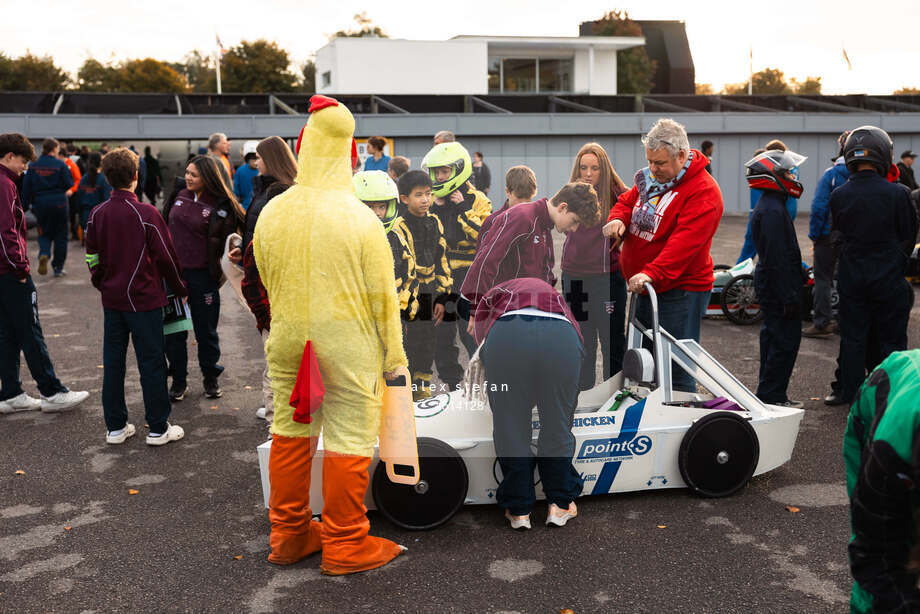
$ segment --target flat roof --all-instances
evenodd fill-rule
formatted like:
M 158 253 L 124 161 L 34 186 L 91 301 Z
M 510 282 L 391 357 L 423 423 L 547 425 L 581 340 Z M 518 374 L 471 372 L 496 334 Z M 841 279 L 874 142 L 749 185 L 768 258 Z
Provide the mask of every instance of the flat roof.
M 645 38 L 641 36 L 631 37 L 603 36 L 557 37 L 507 36 L 491 36 L 459 35 L 448 40 L 475 41 L 486 42 L 489 46 L 498 48 L 505 47 L 568 48 L 585 48 L 592 47 L 600 49 L 608 49 L 619 50 L 645 45 Z

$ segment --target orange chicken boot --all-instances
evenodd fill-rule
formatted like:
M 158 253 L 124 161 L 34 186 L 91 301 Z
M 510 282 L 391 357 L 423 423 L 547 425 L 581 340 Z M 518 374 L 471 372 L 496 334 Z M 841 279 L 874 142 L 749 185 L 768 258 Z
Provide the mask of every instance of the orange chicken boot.
M 285 437 L 274 434 L 269 459 L 269 472 L 271 488 L 269 501 L 271 526 L 269 562 L 280 565 L 291 565 L 322 549 L 322 524 L 312 520 L 309 498 L 312 461 L 317 442 L 316 437 Z
M 370 524 L 366 516 L 364 500 L 368 484 L 368 468 L 372 458 L 360 456 L 338 454 L 326 451 L 323 466 L 323 552 L 321 571 L 328 575 L 341 575 L 370 570 L 385 565 L 406 549 L 389 540 L 368 535 Z

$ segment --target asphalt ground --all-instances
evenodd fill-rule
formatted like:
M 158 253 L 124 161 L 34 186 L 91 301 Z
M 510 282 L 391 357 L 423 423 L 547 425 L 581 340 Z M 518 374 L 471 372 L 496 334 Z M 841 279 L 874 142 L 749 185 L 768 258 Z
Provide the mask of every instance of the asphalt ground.
M 838 339 L 803 339 L 789 395 L 805 401 L 806 411 L 792 459 L 786 465 L 755 479 L 741 492 L 726 499 L 701 499 L 682 489 L 581 498 L 578 518 L 561 530 L 543 528 L 545 505 L 537 503 L 532 532 L 512 533 L 496 506 L 466 506 L 446 525 L 428 532 L 406 532 L 371 511 L 372 532 L 409 546 L 409 552 L 384 568 L 352 577 L 322 577 L 317 555 L 287 569 L 267 564 L 269 523 L 262 501 L 255 447 L 266 439 L 266 424 L 253 415 L 261 398 L 262 349 L 252 318 L 225 287 L 222 292 L 221 337 L 224 397 L 216 401 L 203 398 L 200 379 L 192 372 L 190 396 L 173 408 L 172 421 L 185 427 L 186 439 L 157 449 L 145 446 L 141 394 L 133 356 L 129 353 L 127 401 L 139 434 L 123 446 L 106 446 L 101 404 L 102 312 L 97 292 L 90 285 L 79 245 L 71 243 L 67 278 L 35 277 L 41 320 L 57 374 L 68 387 L 91 390 L 89 401 L 70 413 L 54 415 L 31 412 L 0 417 L 0 612 L 397 612 L 554 613 L 567 608 L 577 612 L 846 612 L 850 582 L 847 564 L 848 514 L 841 449 L 847 409 L 822 405 L 834 367 Z M 758 365 L 758 327 L 706 319 L 701 343 L 748 386 L 755 388 Z M 744 232 L 745 218 L 724 218 L 712 247 L 715 262 L 733 263 Z M 796 222 L 804 255 L 810 261 L 806 214 Z M 915 309 L 911 322 L 911 347 L 917 345 L 919 315 Z M 28 393 L 38 394 L 24 365 L 23 377 Z

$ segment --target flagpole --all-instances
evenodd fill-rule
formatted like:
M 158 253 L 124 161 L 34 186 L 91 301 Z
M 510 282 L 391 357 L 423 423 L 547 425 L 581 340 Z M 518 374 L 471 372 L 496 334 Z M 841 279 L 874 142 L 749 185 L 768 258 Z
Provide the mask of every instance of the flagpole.
M 222 94 L 221 73 L 221 57 L 220 50 L 215 51 L 216 65 L 216 77 L 217 93 L 218 95 Z
M 749 74 L 748 95 L 751 96 L 753 95 L 753 66 L 752 43 L 749 47 Z

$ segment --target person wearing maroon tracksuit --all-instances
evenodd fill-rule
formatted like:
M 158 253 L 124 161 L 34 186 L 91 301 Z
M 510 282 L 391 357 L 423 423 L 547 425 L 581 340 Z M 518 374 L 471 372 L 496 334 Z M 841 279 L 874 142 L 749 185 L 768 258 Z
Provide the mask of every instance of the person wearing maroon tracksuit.
M 45 344 L 38 311 L 37 292 L 30 274 L 30 264 L 27 254 L 25 216 L 18 188 L 21 175 L 36 157 L 33 146 L 21 133 L 0 134 L 0 414 L 40 409 L 46 412 L 55 412 L 73 408 L 87 398 L 89 393 L 85 391 L 69 391 L 56 376 Z M 31 397 L 24 391 L 19 377 L 20 353 L 23 354 L 41 395 L 41 399 Z
M 164 279 L 173 294 L 186 297 L 187 291 L 176 252 L 164 219 L 154 206 L 139 202 L 134 192 L 137 181 L 138 156 L 126 148 L 117 148 L 103 158 L 102 171 L 113 190 L 110 199 L 93 209 L 88 220 L 85 238 L 86 258 L 93 284 L 100 292 L 104 310 L 103 373 L 102 402 L 107 431 L 106 443 L 120 444 L 135 434 L 135 426 L 129 423 L 124 390 L 126 352 L 129 338 L 133 341 L 140 377 L 149 432 L 145 442 L 150 445 L 161 445 L 183 438 L 183 428 L 168 423 L 171 407 L 167 386 L 167 373 L 163 324 L 163 308 L 167 303 Z
M 566 302 L 558 292 L 544 280 L 524 277 L 509 280 L 492 287 L 478 302 L 474 338 L 481 346 L 479 351 L 486 377 L 486 389 L 493 418 L 495 448 L 503 476 L 496 494 L 497 502 L 511 522 L 512 529 L 530 528 L 529 516 L 535 500 L 533 473 L 537 466 L 548 505 L 546 523 L 561 526 L 578 514 L 574 499 L 581 494 L 583 481 L 571 463 L 576 448 L 571 426 L 579 392 L 579 376 L 583 353 L 583 342 L 579 327 Z M 540 424 L 536 459 L 531 449 L 532 433 L 532 409 L 538 408 Z
M 498 284 L 513 278 L 528 277 L 541 279 L 553 287 L 556 281 L 553 273 L 554 259 L 552 229 L 565 233 L 573 232 L 581 224 L 592 227 L 598 220 L 597 192 L 587 183 L 568 183 L 551 199 L 540 199 L 531 203 L 520 204 L 508 209 L 497 217 L 482 241 L 461 288 L 461 299 L 470 302 L 471 319 L 468 329 L 471 333 L 475 323 L 480 317 L 476 312 L 482 297 Z

